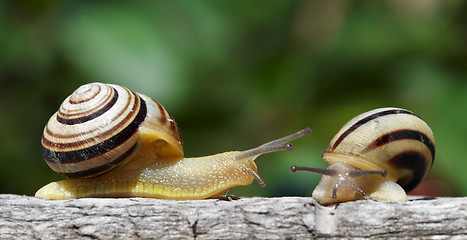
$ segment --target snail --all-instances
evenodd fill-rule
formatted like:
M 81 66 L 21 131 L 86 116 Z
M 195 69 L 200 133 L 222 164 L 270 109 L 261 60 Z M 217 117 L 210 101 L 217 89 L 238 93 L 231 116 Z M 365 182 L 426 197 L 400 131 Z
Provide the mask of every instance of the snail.
M 64 100 L 59 109 L 50 119 L 44 129 L 41 141 L 43 156 L 47 163 L 54 171 L 67 177 L 65 180 L 50 183 L 37 191 L 35 196 L 47 199 L 65 199 L 89 197 L 145 197 L 182 200 L 187 199 L 201 199 L 218 196 L 234 186 L 251 184 L 255 178 L 262 186 L 266 184 L 258 174 L 254 160 L 262 154 L 282 150 L 291 150 L 292 146 L 287 142 L 311 133 L 309 128 L 246 151 L 234 151 L 204 157 L 184 158 L 181 134 L 174 119 L 159 102 L 142 94 L 136 93 L 124 87 L 112 84 L 92 83 L 80 87 Z
M 312 194 L 317 201 L 327 204 L 363 199 L 368 199 L 392 201 L 408 201 L 407 193 L 416 187 L 427 174 L 433 165 L 435 154 L 435 142 L 433 133 L 429 126 L 417 115 L 410 111 L 404 109 L 391 107 L 377 109 L 361 114 L 346 123 L 331 141 L 322 157 L 326 161 L 331 165 L 326 169 L 291 166 L 291 172 L 306 171 L 322 174 L 322 178 Z

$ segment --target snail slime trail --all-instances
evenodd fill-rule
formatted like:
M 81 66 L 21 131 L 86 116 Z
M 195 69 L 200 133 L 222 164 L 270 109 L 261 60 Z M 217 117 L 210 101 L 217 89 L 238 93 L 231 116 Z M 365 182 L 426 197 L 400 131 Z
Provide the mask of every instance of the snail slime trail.
M 435 154 L 435 142 L 433 133 L 429 126 L 417 115 L 410 111 L 404 109 L 391 107 L 377 109 L 361 114 L 347 122 L 331 141 L 322 157 L 326 161 L 331 165 L 326 169 L 320 169 L 309 167 L 303 167 L 291 166 L 291 172 L 308 171 L 324 175 L 313 193 L 313 197 L 321 203 L 328 204 L 353 200 L 366 199 L 393 201 L 407 201 L 406 193 L 416 187 L 427 174 L 433 165 Z
M 250 185 L 255 179 L 262 185 L 266 184 L 259 175 L 254 160 L 262 154 L 283 150 L 292 150 L 292 145 L 287 143 L 295 139 L 311 133 L 309 128 L 246 151 L 232 151 L 203 157 L 185 158 L 183 151 L 183 142 L 175 120 L 160 103 L 151 98 L 118 85 L 97 83 L 82 85 L 64 100 L 58 111 L 50 119 L 45 127 L 41 141 L 43 156 L 47 163 L 54 171 L 69 178 L 48 184 L 37 191 L 36 197 L 51 199 L 65 199 L 89 197 L 144 197 L 181 200 L 188 199 L 201 199 L 218 196 L 233 187 L 240 185 Z

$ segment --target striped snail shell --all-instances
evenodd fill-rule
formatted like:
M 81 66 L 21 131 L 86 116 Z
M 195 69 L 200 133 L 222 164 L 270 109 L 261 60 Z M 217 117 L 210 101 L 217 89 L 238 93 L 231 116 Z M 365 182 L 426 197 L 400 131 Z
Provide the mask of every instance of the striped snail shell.
M 44 130 L 42 138 L 42 152 L 47 164 L 57 173 L 73 178 L 89 178 L 103 174 L 124 163 L 128 156 L 136 149 L 138 142 L 138 130 L 141 125 L 151 125 L 153 131 L 157 132 L 161 141 L 169 142 L 161 149 L 155 149 L 157 155 L 166 152 L 183 157 L 182 140 L 174 119 L 170 115 L 159 103 L 147 97 L 120 86 L 100 83 L 94 83 L 79 87 L 73 94 L 67 97 L 56 113 L 49 120 Z M 144 122 L 147 116 L 151 118 L 153 122 Z M 154 120 L 159 124 L 153 124 Z
M 410 111 L 393 107 L 376 109 L 359 115 L 346 123 L 331 141 L 322 157 L 331 165 L 326 169 L 292 166 L 291 171 L 308 171 L 323 174 L 322 178 L 312 195 L 318 201 L 324 203 L 333 203 L 361 199 L 394 200 L 407 201 L 406 193 L 416 187 L 427 174 L 433 165 L 435 154 L 435 142 L 433 133 L 428 125 L 417 115 Z
M 68 179 L 48 184 L 37 191 L 36 196 L 48 199 L 64 199 L 88 197 L 146 197 L 170 199 L 200 199 L 217 196 L 237 185 L 248 185 L 255 179 L 264 186 L 264 182 L 258 174 L 254 160 L 262 154 L 280 150 L 291 150 L 291 144 L 285 143 L 310 133 L 309 128 L 246 151 L 235 151 L 195 158 L 185 158 L 183 153 L 182 138 L 174 119 L 158 102 L 142 94 L 136 93 L 124 87 L 112 84 L 92 83 L 80 87 L 67 97 L 58 110 L 50 119 L 45 127 L 42 138 L 42 152 L 47 164 L 57 173 L 65 175 Z

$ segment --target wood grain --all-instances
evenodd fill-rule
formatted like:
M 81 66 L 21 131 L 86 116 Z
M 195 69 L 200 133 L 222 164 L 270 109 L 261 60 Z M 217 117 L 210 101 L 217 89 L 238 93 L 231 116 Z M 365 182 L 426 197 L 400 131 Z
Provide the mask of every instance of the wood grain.
M 359 238 L 391 238 L 396 239 L 414 237 L 425 239 L 442 239 L 446 238 L 467 239 L 467 198 L 418 198 L 405 202 L 389 202 L 365 200 L 326 206 L 321 205 L 312 198 L 302 197 L 258 198 L 246 198 L 230 201 L 214 199 L 191 201 L 177 201 L 139 198 L 105 199 L 94 198 L 58 201 L 52 201 L 26 196 L 4 194 L 0 196 L 0 239 L 9 239 L 262 239 Z

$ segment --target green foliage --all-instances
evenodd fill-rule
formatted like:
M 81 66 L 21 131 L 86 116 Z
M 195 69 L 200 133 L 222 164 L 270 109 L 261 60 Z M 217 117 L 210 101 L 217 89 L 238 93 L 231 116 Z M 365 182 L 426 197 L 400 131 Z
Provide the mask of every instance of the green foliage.
M 63 178 L 50 170 L 41 158 L 39 139 L 46 122 L 67 95 L 81 84 L 95 81 L 120 84 L 155 98 L 175 117 L 183 134 L 186 156 L 195 156 L 250 148 L 309 126 L 314 134 L 294 142 L 295 150 L 262 156 L 257 161 L 259 173 L 268 183 L 265 189 L 256 184 L 232 189 L 229 194 L 269 196 L 297 195 L 308 196 L 321 177 L 304 173 L 291 174 L 288 169 L 292 164 L 323 167 L 328 166 L 320 157 L 327 144 L 345 122 L 358 114 L 377 107 L 394 106 L 410 109 L 425 119 L 435 133 L 437 148 L 436 159 L 429 177 L 446 184 L 445 193 L 455 196 L 467 196 L 466 154 L 467 114 L 467 82 L 465 14 L 461 9 L 466 5 L 461 1 L 320 1 L 200 1 L 139 1 L 117 2 L 95 1 L 15 1 L 0 3 L 0 136 L 0 192 L 32 195 L 41 185 Z

